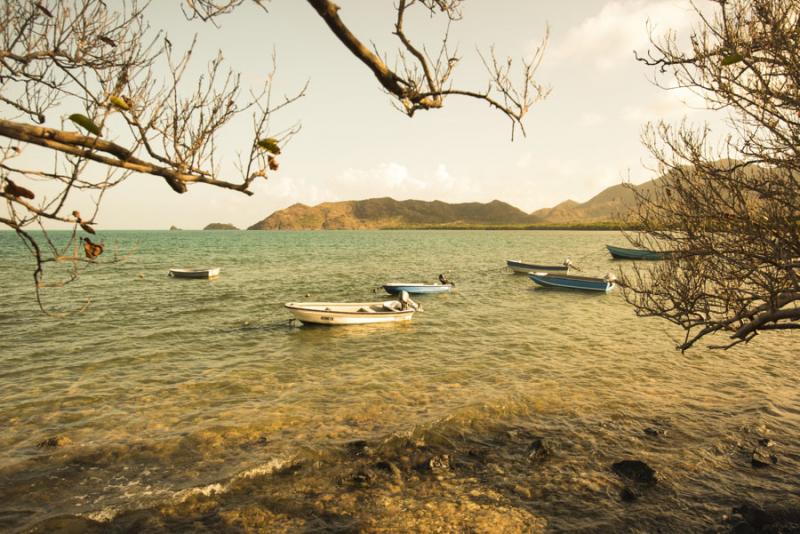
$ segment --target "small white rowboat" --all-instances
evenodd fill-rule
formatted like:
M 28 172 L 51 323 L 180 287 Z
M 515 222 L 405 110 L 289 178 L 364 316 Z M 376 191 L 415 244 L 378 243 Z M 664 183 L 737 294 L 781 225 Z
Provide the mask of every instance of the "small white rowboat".
M 407 293 L 404 299 L 379 302 L 354 303 L 314 302 L 288 303 L 284 306 L 293 314 L 296 319 L 304 323 L 309 323 L 331 325 L 349 325 L 406 321 L 411 320 L 414 313 L 419 310 L 419 306 L 407 297 Z
M 203 269 L 182 269 L 174 268 L 169 270 L 169 276 L 177 278 L 206 279 L 212 279 L 218 277 L 220 272 L 220 268 Z

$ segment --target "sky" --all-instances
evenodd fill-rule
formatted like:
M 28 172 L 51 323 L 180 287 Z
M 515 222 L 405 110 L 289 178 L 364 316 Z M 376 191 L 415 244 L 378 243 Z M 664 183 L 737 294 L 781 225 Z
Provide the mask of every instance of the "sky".
M 390 99 L 366 67 L 345 49 L 306 1 L 270 0 L 267 14 L 248 4 L 218 20 L 219 26 L 183 19 L 174 2 L 156 1 L 149 8 L 153 27 L 163 27 L 176 47 L 186 46 L 196 33 L 198 40 L 191 69 L 198 74 L 219 49 L 228 65 L 242 73 L 244 84 L 254 86 L 270 72 L 273 50 L 278 60 L 273 94 L 294 94 L 307 80 L 310 84 L 306 97 L 272 117 L 275 130 L 300 122 L 302 129 L 284 149 L 279 172 L 255 183 L 253 197 L 197 183 L 184 195 L 175 194 L 160 178 L 136 174 L 107 194 L 97 219 L 100 229 L 133 229 L 200 228 L 213 221 L 246 227 L 295 202 L 313 205 L 323 202 L 381 197 L 457 202 L 502 200 L 528 212 L 567 200 L 586 201 L 606 187 L 625 181 L 639 183 L 656 177 L 654 163 L 639 141 L 642 128 L 647 121 L 710 120 L 699 97 L 683 91 L 666 91 L 652 84 L 653 69 L 634 60 L 633 51 L 647 51 L 650 29 L 658 36 L 670 29 L 685 35 L 698 19 L 688 0 L 466 0 L 462 20 L 452 27 L 450 40 L 458 46 L 462 58 L 454 78 L 456 87 L 481 90 L 488 80 L 476 51 L 494 46 L 499 56 L 521 57 L 533 52 L 549 26 L 550 39 L 536 80 L 552 88 L 549 97 L 534 106 L 525 120 L 527 136 L 510 139 L 510 121 L 481 101 L 451 97 L 443 109 L 418 113 L 411 119 L 393 108 Z M 393 35 L 394 9 L 390 0 L 339 0 L 341 18 L 363 42 L 372 42 L 391 57 L 399 44 Z M 442 20 L 417 15 L 405 23 L 411 39 L 437 49 L 442 33 Z M 224 176 L 237 152 L 249 149 L 249 129 L 245 123 L 225 131 L 219 148 Z

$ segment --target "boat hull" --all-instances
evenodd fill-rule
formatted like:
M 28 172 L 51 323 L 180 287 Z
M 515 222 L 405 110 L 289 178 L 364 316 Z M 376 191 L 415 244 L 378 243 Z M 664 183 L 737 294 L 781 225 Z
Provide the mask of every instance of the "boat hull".
M 416 310 L 412 309 L 402 310 L 391 310 L 386 308 L 385 303 L 288 303 L 284 306 L 291 312 L 294 318 L 304 323 L 328 325 L 352 325 L 410 321 Z M 358 311 L 362 309 L 370 311 Z
M 388 284 L 384 284 L 383 287 L 386 292 L 390 294 L 400 294 L 403 290 L 410 294 L 433 294 L 449 292 L 453 286 L 449 284 L 437 284 L 392 283 Z
M 515 260 L 506 260 L 507 265 L 513 272 L 528 274 L 538 272 L 554 272 L 567 273 L 569 269 L 568 266 L 562 265 L 546 265 L 530 264 Z
M 600 278 L 596 278 L 548 273 L 531 273 L 529 276 L 533 282 L 543 287 L 605 293 L 612 290 L 615 285 L 613 282 Z
M 218 277 L 220 272 L 220 268 L 214 268 L 210 269 L 170 269 L 168 275 L 176 278 L 197 279 L 212 279 Z
M 632 249 L 614 246 L 610 245 L 606 245 L 606 247 L 614 259 L 635 260 L 645 260 L 652 261 L 665 259 L 667 255 L 666 253 L 641 249 Z

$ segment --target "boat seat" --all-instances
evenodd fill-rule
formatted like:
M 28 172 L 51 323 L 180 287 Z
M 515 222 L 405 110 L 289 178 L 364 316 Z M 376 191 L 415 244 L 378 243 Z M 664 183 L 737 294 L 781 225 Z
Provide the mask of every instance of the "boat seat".
M 371 308 L 367 307 L 362 307 L 358 309 L 358 312 L 374 313 L 376 311 Z

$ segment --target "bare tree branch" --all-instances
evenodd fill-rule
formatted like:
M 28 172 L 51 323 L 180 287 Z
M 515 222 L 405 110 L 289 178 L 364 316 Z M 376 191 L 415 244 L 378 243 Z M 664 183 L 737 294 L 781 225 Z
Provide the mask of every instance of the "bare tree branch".
M 716 15 L 708 17 L 699 12 L 700 26 L 690 35 L 690 50 L 681 49 L 674 34 L 653 42 L 654 50 L 639 60 L 656 69 L 657 79 L 664 87 L 684 87 L 702 94 L 712 109 L 726 110 L 733 133 L 717 144 L 711 143 L 709 127 L 675 126 L 662 123 L 647 125 L 642 140 L 658 162 L 662 174 L 660 187 L 637 191 L 638 209 L 631 223 L 644 231 L 629 237 L 638 246 L 669 252 L 668 260 L 650 267 L 636 266 L 622 278 L 626 296 L 640 315 L 661 317 L 684 328 L 685 338 L 677 345 L 684 351 L 714 333 L 726 333 L 733 341 L 713 346 L 723 349 L 753 340 L 759 332 L 800 328 L 800 108 L 799 2 L 775 0 L 717 0 Z M 657 78 L 666 72 L 668 79 Z
M 413 43 L 405 29 L 405 15 L 412 6 L 418 5 L 432 13 L 442 13 L 451 21 L 459 21 L 461 0 L 399 0 L 393 34 L 397 36 L 403 48 L 399 54 L 399 59 L 404 69 L 402 75 L 389 68 L 384 60 L 354 35 L 339 16 L 340 7 L 329 0 L 307 0 L 331 30 L 350 52 L 369 68 L 384 89 L 399 101 L 402 110 L 409 116 L 413 116 L 416 111 L 442 108 L 446 96 L 463 96 L 484 101 L 507 116 L 512 123 L 512 139 L 515 128 L 519 127 L 524 134 L 523 120 L 532 105 L 548 95 L 549 89 L 535 81 L 534 76 L 543 56 L 547 41 L 547 35 L 529 60 L 523 60 L 519 80 L 514 84 L 511 75 L 512 61 L 498 62 L 492 50 L 492 62 L 483 61 L 490 79 L 489 88 L 484 91 L 451 88 L 450 79 L 459 58 L 448 53 L 447 32 L 443 40 L 438 59 L 434 62 L 424 49 Z M 405 56 L 404 52 L 408 53 L 413 60 Z

